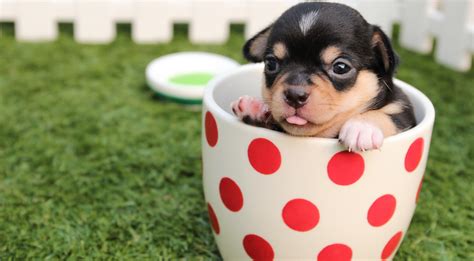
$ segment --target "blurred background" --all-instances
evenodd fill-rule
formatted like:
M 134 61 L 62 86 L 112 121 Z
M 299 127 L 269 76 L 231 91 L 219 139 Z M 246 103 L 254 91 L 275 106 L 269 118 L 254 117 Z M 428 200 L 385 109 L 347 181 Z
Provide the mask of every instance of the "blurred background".
M 0 0 L 0 259 L 65 259 L 69 258 L 172 259 L 179 258 L 220 259 L 209 224 L 201 187 L 200 110 L 160 98 L 146 85 L 145 68 L 150 61 L 165 54 L 183 51 L 206 51 L 224 55 L 245 64 L 241 51 L 244 41 L 270 23 L 285 10 L 300 1 L 254 0 L 145 0 Z M 395 260 L 474 260 L 474 126 L 474 71 L 473 67 L 474 39 L 474 0 L 351 0 L 343 2 L 359 10 L 369 22 L 379 25 L 389 34 L 402 61 L 396 77 L 422 90 L 434 103 L 437 115 L 428 165 L 417 209 L 412 224 Z

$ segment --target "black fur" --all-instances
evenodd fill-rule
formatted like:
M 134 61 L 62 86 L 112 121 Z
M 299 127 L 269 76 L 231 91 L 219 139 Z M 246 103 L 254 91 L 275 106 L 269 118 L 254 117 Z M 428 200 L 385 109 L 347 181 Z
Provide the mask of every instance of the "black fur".
M 392 80 L 398 64 L 398 57 L 394 51 L 388 37 L 379 27 L 370 24 L 355 10 L 343 4 L 316 2 L 300 3 L 289 9 L 270 26 L 260 32 L 246 43 L 243 50 L 246 58 L 252 62 L 263 62 L 268 55 L 273 57 L 273 47 L 275 43 L 282 42 L 288 50 L 289 55 L 278 61 L 280 70 L 276 73 L 265 72 L 265 81 L 267 88 L 271 88 L 274 82 L 279 75 L 287 74 L 287 84 L 297 83 L 302 84 L 310 84 L 308 75 L 313 74 L 323 75 L 330 80 L 337 91 L 346 91 L 354 85 L 359 71 L 364 70 L 369 70 L 376 74 L 379 80 L 379 92 L 376 98 L 367 106 L 368 110 L 378 109 L 393 102 L 399 102 L 404 105 L 402 113 L 390 115 L 397 127 L 402 130 L 412 127 L 416 124 L 411 103 L 399 88 L 394 85 Z M 334 46 L 343 51 L 342 58 L 350 64 L 354 72 L 344 77 L 329 73 L 333 65 L 324 64 L 319 54 L 328 46 Z M 300 29 L 299 23 L 302 17 L 311 12 L 318 12 L 317 20 L 305 35 Z M 263 47 L 260 43 L 266 43 Z
M 277 131 L 283 132 L 283 129 L 274 121 L 272 117 L 268 114 L 263 121 L 259 120 L 255 120 L 253 119 L 249 116 L 244 116 L 242 119 L 243 122 L 249 125 L 271 129 Z
M 315 2 L 299 4 L 287 10 L 272 26 L 267 28 L 248 41 L 244 47 L 244 54 L 246 58 L 253 62 L 262 62 L 266 56 L 272 53 L 272 46 L 277 42 L 283 42 L 289 50 L 291 56 L 281 61 L 280 60 L 281 74 L 301 69 L 308 70 L 312 73 L 325 73 L 327 69 L 320 59 L 320 52 L 325 48 L 332 45 L 341 48 L 348 56 L 357 59 L 349 59 L 352 64 L 358 71 L 370 66 L 374 55 L 370 44 L 372 33 L 367 22 L 354 10 L 344 5 L 331 3 L 321 3 Z M 318 22 L 304 36 L 299 27 L 299 23 L 301 16 L 315 10 L 325 9 L 318 14 Z M 267 45 L 261 56 L 253 56 L 250 51 L 253 42 L 261 36 L 270 31 L 267 37 Z M 343 90 L 353 84 L 357 76 L 356 73 L 352 78 L 341 80 L 342 79 L 329 78 L 338 89 Z M 271 86 L 276 78 L 277 74 L 266 74 L 266 82 L 267 86 Z

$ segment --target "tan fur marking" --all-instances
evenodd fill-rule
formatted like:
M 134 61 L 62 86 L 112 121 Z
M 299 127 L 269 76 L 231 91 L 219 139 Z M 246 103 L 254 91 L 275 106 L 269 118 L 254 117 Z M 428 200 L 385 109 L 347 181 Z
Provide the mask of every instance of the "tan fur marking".
M 267 45 L 267 41 L 271 31 L 271 29 L 270 29 L 265 32 L 257 37 L 252 43 L 249 50 L 250 54 L 256 57 L 262 57 L 265 51 Z
M 372 37 L 371 42 L 372 47 L 376 47 L 378 44 L 382 42 L 382 38 L 380 34 L 376 32 L 377 33 L 374 33 Z
M 322 61 L 326 64 L 330 64 L 341 54 L 341 50 L 338 48 L 334 46 L 330 46 L 326 48 L 321 52 L 321 57 Z
M 393 102 L 381 108 L 380 111 L 386 114 L 397 114 L 403 112 L 403 110 L 404 104 L 400 102 Z
M 313 89 L 314 94 L 311 95 L 309 103 L 314 103 L 312 110 L 316 109 L 317 110 L 324 106 L 328 109 L 324 111 L 319 111 L 318 115 L 323 116 L 322 119 L 317 121 L 317 123 L 321 123 L 327 121 L 329 122 L 334 116 L 338 115 L 338 118 L 346 118 L 342 116 L 347 113 L 352 114 L 362 113 L 365 109 L 367 103 L 371 101 L 378 94 L 378 81 L 376 75 L 368 71 L 363 70 L 359 72 L 358 78 L 353 86 L 349 90 L 341 92 L 336 90 L 329 80 L 323 79 L 318 76 L 313 77 L 312 80 L 316 83 L 317 87 Z
M 385 114 L 382 110 L 383 108 L 379 110 L 369 111 L 358 116 L 356 118 L 369 122 L 375 125 L 381 129 L 385 137 L 391 136 L 396 134 L 399 132 L 396 126 L 389 115 Z
M 271 100 L 271 95 L 272 95 L 270 90 L 266 86 L 265 79 L 263 79 L 262 82 L 262 97 L 265 103 L 270 106 Z
M 283 43 L 279 42 L 273 46 L 273 51 L 275 56 L 279 59 L 284 59 L 287 54 L 287 49 L 285 45 Z
M 395 102 L 387 105 L 378 110 L 366 111 L 367 106 L 378 93 L 379 86 L 377 77 L 374 73 L 364 70 L 359 72 L 358 77 L 354 85 L 347 91 L 337 91 L 328 79 L 315 75 L 311 77 L 315 85 L 307 87 L 311 89 L 311 95 L 309 96 L 308 105 L 299 109 L 298 113 L 305 118 L 311 123 L 303 128 L 293 126 L 285 123 L 284 119 L 287 115 L 289 107 L 283 100 L 283 92 L 285 89 L 284 80 L 287 75 L 280 75 L 275 81 L 271 88 L 266 88 L 264 83 L 262 90 L 264 100 L 269 106 L 273 116 L 276 121 L 280 122 L 285 131 L 293 135 L 304 136 L 331 137 L 337 137 L 340 130 L 344 123 L 353 118 L 356 118 L 367 121 L 379 127 L 382 131 L 385 137 L 393 135 L 399 132 L 399 131 L 389 115 L 399 113 L 403 111 L 404 104 L 400 102 Z M 338 50 L 332 48 L 326 55 L 332 54 L 331 58 L 338 55 Z
M 383 42 L 382 37 L 379 32 L 375 32 L 372 37 L 372 39 L 371 43 L 373 48 L 377 48 L 379 49 L 381 54 L 382 54 L 382 57 L 385 69 L 388 70 L 389 66 L 389 59 L 385 45 Z
M 284 75 L 278 75 L 273 84 L 269 89 L 265 81 L 265 77 L 263 77 L 262 84 L 262 97 L 265 103 L 267 103 L 271 109 L 270 105 L 271 106 L 280 105 L 283 103 L 279 102 L 272 102 L 274 93 L 282 92 L 283 84 L 285 78 L 286 80 L 287 74 L 282 74 Z
M 294 135 L 303 136 L 335 137 L 344 123 L 351 118 L 363 113 L 368 103 L 377 95 L 379 86 L 375 73 L 364 70 L 359 72 L 358 77 L 354 85 L 349 90 L 341 92 L 336 90 L 329 80 L 316 75 L 311 77 L 314 85 L 307 88 L 311 88 L 311 95 L 309 96 L 308 105 L 299 109 L 298 113 L 312 123 L 308 126 L 304 128 L 300 128 L 285 124 L 284 119 L 288 111 L 288 107 L 283 100 L 283 92 L 285 88 L 283 81 L 285 77 L 284 75 L 275 80 L 274 84 L 271 89 L 264 88 L 263 93 L 263 97 L 269 105 L 274 118 L 281 123 L 283 128 L 289 133 Z

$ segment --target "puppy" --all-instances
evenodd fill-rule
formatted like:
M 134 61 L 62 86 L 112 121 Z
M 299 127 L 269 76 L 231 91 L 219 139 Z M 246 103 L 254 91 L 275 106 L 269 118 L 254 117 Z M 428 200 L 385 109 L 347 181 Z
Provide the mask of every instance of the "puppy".
M 398 61 L 389 39 L 379 27 L 370 24 L 355 10 L 343 4 L 312 2 L 298 4 L 286 11 L 271 25 L 260 32 L 248 41 L 243 48 L 244 56 L 251 62 L 264 62 L 265 66 L 262 93 L 263 100 L 258 98 L 245 96 L 232 103 L 232 109 L 237 116 L 248 124 L 283 131 L 291 135 L 336 138 L 350 150 L 369 150 L 381 148 L 384 138 L 408 129 L 416 125 L 412 106 L 407 97 L 392 81 Z

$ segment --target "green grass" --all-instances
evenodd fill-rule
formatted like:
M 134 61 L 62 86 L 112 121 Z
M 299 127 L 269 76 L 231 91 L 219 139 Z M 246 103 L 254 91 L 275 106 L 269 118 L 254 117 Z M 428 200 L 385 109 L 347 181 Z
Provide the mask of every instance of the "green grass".
M 202 50 L 220 53 L 243 62 L 240 49 L 244 39 L 240 28 L 235 29 L 228 43 L 221 46 L 193 45 L 188 42 L 183 29 L 179 29 L 172 43 L 157 45 L 138 45 L 131 42 L 128 30 L 121 30 L 116 41 L 108 45 L 83 45 L 75 43 L 68 27 L 62 28 L 61 38 L 51 43 L 37 44 L 17 43 L 9 26 L 4 26 L 3 35 L 0 39 L 0 259 L 49 259 L 82 258 L 161 259 L 189 258 L 218 259 L 219 255 L 211 233 L 201 187 L 200 136 L 200 111 L 156 98 L 145 85 L 144 70 L 148 62 L 161 55 L 184 50 Z M 418 87 L 432 99 L 437 110 L 437 118 L 426 176 L 418 207 L 408 234 L 397 256 L 396 260 L 474 260 L 474 174 L 474 69 L 466 73 L 455 72 L 435 63 L 431 55 L 420 55 L 398 48 L 403 62 L 398 74 L 400 78 Z

